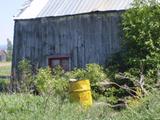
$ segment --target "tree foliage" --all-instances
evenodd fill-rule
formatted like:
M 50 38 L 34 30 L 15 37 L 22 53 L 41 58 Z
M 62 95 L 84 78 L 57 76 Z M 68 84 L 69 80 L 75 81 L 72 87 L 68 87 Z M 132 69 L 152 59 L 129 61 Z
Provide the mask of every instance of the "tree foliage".
M 128 68 L 127 68 L 130 72 L 136 74 L 134 75 L 142 74 L 148 77 L 155 78 L 156 81 L 157 79 L 157 73 L 160 68 L 160 33 L 160 4 L 154 0 L 136 0 L 133 5 L 133 7 L 124 13 L 122 17 L 122 25 L 124 34 L 123 47 L 124 52 L 123 53 L 124 61 Z

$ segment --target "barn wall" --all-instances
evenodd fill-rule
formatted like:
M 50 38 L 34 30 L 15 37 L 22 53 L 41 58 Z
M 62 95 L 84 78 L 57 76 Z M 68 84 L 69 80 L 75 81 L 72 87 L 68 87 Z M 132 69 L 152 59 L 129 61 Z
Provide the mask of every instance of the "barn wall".
M 70 54 L 70 64 L 71 68 L 78 67 L 84 67 L 88 63 L 96 63 L 104 65 L 108 57 L 112 54 L 116 52 L 120 49 L 120 18 L 121 12 L 106 12 L 100 13 L 99 12 L 95 13 L 87 14 L 71 16 L 57 17 L 41 18 L 29 20 L 16 20 L 15 23 L 14 44 L 13 57 L 13 68 L 16 68 L 17 64 L 22 58 L 26 58 L 31 60 L 33 64 L 40 67 L 48 65 L 47 60 L 48 56 L 55 55 L 59 55 Z

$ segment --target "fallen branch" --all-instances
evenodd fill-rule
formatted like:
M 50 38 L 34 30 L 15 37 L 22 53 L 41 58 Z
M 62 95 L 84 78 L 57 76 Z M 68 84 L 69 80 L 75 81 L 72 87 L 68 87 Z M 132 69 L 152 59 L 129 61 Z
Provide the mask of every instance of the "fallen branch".
M 100 106 L 108 107 L 115 108 L 126 108 L 127 106 L 128 105 L 124 103 L 112 105 L 108 103 L 102 102 L 97 102 L 99 103 L 95 103 L 94 106 L 97 106 L 95 107 Z
M 114 82 L 103 81 L 105 82 L 101 82 L 100 85 L 103 86 L 109 86 L 114 85 L 118 86 L 118 87 L 123 89 L 127 91 L 128 93 L 134 97 L 138 97 L 133 94 L 134 92 L 136 95 L 136 91 L 130 88 L 126 85 L 122 86 Z M 133 92 L 133 93 L 132 94 L 132 92 Z

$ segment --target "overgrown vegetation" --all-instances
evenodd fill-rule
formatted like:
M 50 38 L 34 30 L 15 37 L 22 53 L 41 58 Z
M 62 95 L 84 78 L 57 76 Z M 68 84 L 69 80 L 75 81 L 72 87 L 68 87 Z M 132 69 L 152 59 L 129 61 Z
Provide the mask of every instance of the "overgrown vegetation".
M 30 61 L 29 61 L 25 59 L 23 59 L 23 60 L 19 62 L 18 69 L 20 75 L 19 78 L 20 81 L 18 81 L 19 85 L 18 87 L 20 88 L 18 88 L 19 92 L 30 92 L 32 85 L 33 81 L 32 72 L 32 67 Z
M 107 78 L 105 72 L 104 73 L 104 68 L 99 65 L 95 64 L 88 64 L 85 69 L 81 69 L 81 68 L 73 70 L 73 71 L 66 72 L 59 66 L 53 69 L 47 67 L 38 69 L 36 74 L 34 76 L 32 73 L 32 68 L 29 61 L 25 59 L 19 62 L 19 70 L 21 73 L 19 87 L 19 91 L 24 92 L 24 91 L 33 92 L 31 91 L 35 92 L 40 95 L 58 95 L 63 99 L 68 96 L 68 91 L 69 93 L 68 87 L 69 89 L 69 83 L 70 79 L 75 79 L 80 80 L 89 79 L 91 83 L 91 87 L 93 92 L 93 95 L 95 99 L 98 99 L 98 95 L 97 97 L 98 91 L 98 87 L 101 81 L 105 80 Z M 32 85 L 33 87 L 34 85 L 33 89 L 30 89 Z
M 1 64 L 0 62 L 0 76 L 9 76 L 11 72 L 11 67 L 10 63 L 6 62 L 2 62 Z M 6 64 L 8 65 L 5 65 Z
M 20 74 L 18 84 L 18 92 L 14 95 L 2 94 L 0 97 L 0 115 L 1 119 L 21 119 L 45 119 L 49 120 L 51 119 L 58 120 L 62 119 L 69 120 L 84 120 L 88 119 L 95 120 L 108 120 L 112 119 L 121 120 L 130 120 L 134 119 L 139 120 L 151 120 L 160 119 L 159 115 L 160 113 L 160 94 L 158 91 L 160 87 L 160 37 L 159 33 L 160 29 L 160 21 L 159 17 L 160 9 L 160 5 L 153 0 L 137 0 L 132 8 L 125 12 L 122 17 L 122 26 L 124 34 L 122 49 L 120 52 L 115 54 L 108 63 L 106 68 L 96 64 L 89 64 L 84 68 L 77 68 L 71 71 L 66 72 L 59 66 L 53 69 L 47 67 L 45 68 L 36 69 L 34 73 L 30 61 L 25 59 L 20 62 L 18 68 Z M 78 105 L 69 102 L 69 80 L 71 79 L 84 80 L 89 79 L 91 84 L 93 99 L 94 97 L 94 104 L 89 110 L 85 110 Z M 120 109 L 118 108 L 128 108 L 120 111 L 116 111 L 112 108 Z
M 103 80 L 107 79 L 107 77 L 105 73 L 105 71 L 103 67 L 97 64 L 90 64 L 86 65 L 86 68 L 82 69 L 81 68 L 73 70 L 73 71 L 67 73 L 69 78 L 72 79 L 83 80 L 87 79 L 90 80 L 92 92 L 93 98 L 96 100 L 98 100 L 98 97 L 100 97 L 100 89 L 99 91 L 100 82 L 105 81 Z
M 142 0 L 140 5 L 139 2 L 136 2 L 133 8 L 127 11 L 123 16 L 122 24 L 124 33 L 123 50 L 124 48 L 123 54 L 122 54 L 125 65 L 127 67 L 125 71 L 136 77 L 135 80 L 139 79 L 138 82 L 144 82 L 144 84 L 147 84 L 152 85 L 156 84 L 158 80 L 158 76 L 157 76 L 160 69 L 160 37 L 159 33 L 160 29 L 160 21 L 159 17 L 160 9 L 160 4 L 153 0 L 152 1 L 148 0 L 147 1 Z
M 0 76 L 3 78 L 0 78 L 0 91 L 6 92 L 7 90 L 8 92 L 8 86 L 10 82 L 10 80 L 8 76 L 10 76 L 11 70 L 11 68 L 10 63 L 7 63 L 4 62 L 0 63 Z
M 87 110 L 85 110 L 80 106 L 76 104 L 72 104 L 68 102 L 65 102 L 61 103 L 59 99 L 54 96 L 51 96 L 46 102 L 46 97 L 44 96 L 36 96 L 29 94 L 12 94 L 14 95 L 2 94 L 0 96 L 0 119 L 3 120 L 33 120 L 89 120 L 140 120 L 156 120 L 160 119 L 160 107 L 159 109 L 160 103 L 160 94 L 158 93 L 154 93 L 138 102 L 142 103 L 138 106 L 130 107 L 127 109 L 120 112 L 116 111 L 114 111 L 110 108 L 106 106 L 101 106 L 95 105 L 91 108 Z
M 86 65 L 86 68 L 79 68 L 74 70 L 70 72 L 65 73 L 60 67 L 52 70 L 48 68 L 42 68 L 38 70 L 35 76 L 33 76 L 29 69 L 31 69 L 28 64 L 28 67 L 22 64 L 23 69 L 28 69 L 19 71 L 28 71 L 25 73 L 22 72 L 22 77 L 28 81 L 31 80 L 33 85 L 34 85 L 39 94 L 47 94 L 51 93 L 51 91 L 55 94 L 60 95 L 63 93 L 67 93 L 68 83 L 70 79 L 78 79 L 76 80 L 85 79 L 89 79 L 91 83 L 92 92 L 93 94 L 93 98 L 97 101 L 103 101 L 113 105 L 118 104 L 122 104 L 126 105 L 127 100 L 138 99 L 143 96 L 147 95 L 151 88 L 157 87 L 159 79 L 158 74 L 160 67 L 160 37 L 158 34 L 160 30 L 160 23 L 158 15 L 160 11 L 160 6 L 158 3 L 151 1 L 135 1 L 134 6 L 123 14 L 122 19 L 122 26 L 124 34 L 122 50 L 114 56 L 112 57 L 111 61 L 109 61 L 106 69 L 99 65 L 95 64 L 90 64 Z M 24 78 L 24 74 L 26 78 Z
M 122 50 L 118 53 L 114 55 L 108 64 L 108 70 L 111 74 L 111 79 L 118 84 L 121 85 L 122 82 L 126 82 L 122 84 L 125 85 L 129 83 L 134 84 L 129 87 L 139 87 L 142 94 L 146 95 L 151 88 L 160 87 L 159 81 L 160 81 L 159 75 L 160 73 L 160 37 L 159 33 L 160 29 L 160 21 L 159 16 L 160 8 L 160 4 L 154 0 L 138 0 L 134 3 L 133 7 L 125 12 L 122 17 L 122 25 L 124 36 L 122 44 Z M 135 90 L 135 88 L 134 89 L 131 90 Z
M 40 94 L 44 95 L 48 94 L 46 95 L 52 95 L 59 96 L 62 98 L 60 99 L 65 99 L 65 97 L 68 97 L 68 93 L 69 81 L 67 76 L 64 72 L 64 70 L 60 67 L 58 65 L 58 67 L 52 70 L 49 68 L 43 68 L 39 69 L 37 75 L 36 75 L 34 80 L 34 84 L 36 87 L 37 92 Z

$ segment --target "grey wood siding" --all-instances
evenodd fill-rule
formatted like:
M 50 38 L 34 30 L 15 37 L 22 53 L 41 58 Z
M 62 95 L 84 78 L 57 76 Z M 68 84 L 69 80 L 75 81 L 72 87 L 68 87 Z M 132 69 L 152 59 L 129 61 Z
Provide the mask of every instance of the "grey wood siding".
M 109 56 L 114 53 L 120 50 L 120 32 L 121 32 L 120 28 L 121 12 L 98 12 L 94 13 L 80 15 L 57 17 L 40 18 L 27 20 L 16 20 L 15 23 L 14 39 L 13 62 L 13 69 L 17 67 L 19 61 L 24 58 L 30 59 L 32 63 L 40 67 L 46 66 L 48 65 L 47 60 L 49 56 L 54 55 L 61 55 L 70 54 L 70 64 L 71 68 L 79 67 L 83 67 L 89 63 L 96 63 L 104 65 Z

